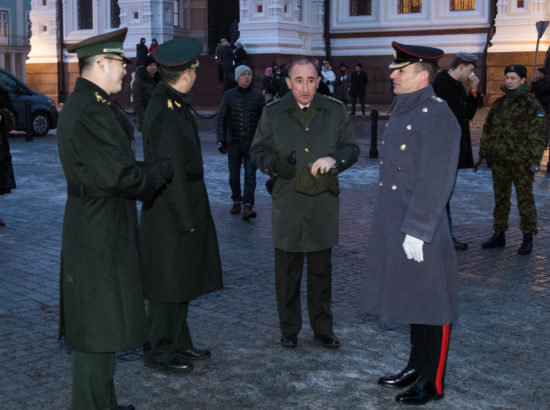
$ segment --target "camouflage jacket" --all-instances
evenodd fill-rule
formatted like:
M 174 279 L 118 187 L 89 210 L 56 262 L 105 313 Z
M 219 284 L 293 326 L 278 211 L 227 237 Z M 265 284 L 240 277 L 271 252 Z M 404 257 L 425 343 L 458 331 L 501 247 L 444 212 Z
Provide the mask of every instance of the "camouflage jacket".
M 542 106 L 530 93 L 530 86 L 526 83 L 514 90 L 507 90 L 505 86 L 500 87 L 506 94 L 494 102 L 486 119 L 480 143 L 480 158 L 484 157 L 490 162 L 512 162 L 539 163 L 542 157 L 546 142 L 545 132 L 546 126 L 545 114 Z

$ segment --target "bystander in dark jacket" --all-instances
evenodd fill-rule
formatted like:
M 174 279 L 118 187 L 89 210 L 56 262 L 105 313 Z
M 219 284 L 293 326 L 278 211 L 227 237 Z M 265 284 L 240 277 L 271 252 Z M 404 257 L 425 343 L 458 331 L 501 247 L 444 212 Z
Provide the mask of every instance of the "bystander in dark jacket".
M 137 129 L 142 132 L 143 121 L 146 109 L 149 101 L 156 86 L 160 79 L 160 75 L 157 69 L 157 64 L 152 55 L 149 54 L 145 59 L 144 65 L 137 67 L 134 81 L 132 85 L 132 94 L 136 115 Z
M 252 74 L 251 70 L 248 66 L 242 65 L 236 68 L 237 86 L 224 93 L 218 112 L 217 139 L 219 150 L 223 153 L 228 153 L 229 181 L 232 193 L 233 206 L 230 211 L 231 214 L 239 214 L 241 210 L 241 201 L 243 205 L 243 219 L 247 220 L 256 216 L 256 212 L 252 210 L 254 203 L 254 194 L 256 182 L 256 167 L 251 159 L 250 149 L 264 105 L 264 98 L 263 94 L 251 86 Z M 241 164 L 244 164 L 244 197 L 241 193 L 240 176 Z
M 357 98 L 359 98 L 361 107 L 362 114 L 365 115 L 365 105 L 366 87 L 368 83 L 368 77 L 366 72 L 362 70 L 362 65 L 360 62 L 355 65 L 355 71 L 351 74 L 350 83 L 351 108 L 351 114 L 355 116 L 355 110 Z
M 14 128 L 15 124 L 15 112 L 10 99 L 8 92 L 0 86 L 0 195 L 10 193 L 10 190 L 16 188 L 14 174 L 12 164 L 12 159 L 8 139 L 8 132 Z M 5 226 L 4 222 L 0 217 L 0 226 Z

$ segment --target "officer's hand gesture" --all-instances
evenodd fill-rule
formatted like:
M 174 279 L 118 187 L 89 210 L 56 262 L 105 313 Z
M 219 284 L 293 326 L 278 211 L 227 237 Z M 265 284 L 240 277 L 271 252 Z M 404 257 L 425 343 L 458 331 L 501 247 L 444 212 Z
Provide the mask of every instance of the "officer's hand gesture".
M 311 175 L 316 176 L 318 172 L 322 174 L 328 173 L 336 164 L 336 160 L 333 158 L 329 156 L 325 157 L 320 158 L 313 163 L 311 167 Z
M 405 252 L 408 259 L 412 259 L 418 262 L 423 262 L 423 245 L 424 241 L 422 240 L 406 234 L 405 239 L 403 243 L 403 247 Z

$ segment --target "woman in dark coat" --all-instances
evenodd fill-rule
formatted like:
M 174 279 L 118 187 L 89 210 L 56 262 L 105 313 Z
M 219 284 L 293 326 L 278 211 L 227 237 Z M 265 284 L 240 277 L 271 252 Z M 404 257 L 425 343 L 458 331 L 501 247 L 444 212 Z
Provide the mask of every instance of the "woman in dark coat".
M 6 90 L 0 87 L 0 195 L 10 193 L 10 190 L 16 188 L 12 164 L 12 159 L 8 140 L 7 136 L 9 131 L 14 128 L 15 122 L 14 110 L 9 95 Z M 0 217 L 0 226 L 5 226 L 4 222 Z
M 160 75 L 157 69 L 157 64 L 152 55 L 150 54 L 146 56 L 144 65 L 137 67 L 136 71 L 135 80 L 132 87 L 132 95 L 136 114 L 137 130 L 142 131 L 144 115 L 149 101 L 157 84 L 160 79 Z

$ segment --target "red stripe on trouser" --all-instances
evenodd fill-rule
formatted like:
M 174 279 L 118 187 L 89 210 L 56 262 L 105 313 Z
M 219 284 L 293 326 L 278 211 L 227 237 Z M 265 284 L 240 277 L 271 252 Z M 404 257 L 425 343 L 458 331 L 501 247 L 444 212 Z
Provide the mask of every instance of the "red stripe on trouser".
M 437 370 L 435 383 L 436 385 L 436 390 L 437 394 L 443 394 L 442 384 L 443 378 L 445 371 L 446 361 L 448 350 L 450 334 L 450 325 L 442 325 L 442 338 L 439 363 Z

